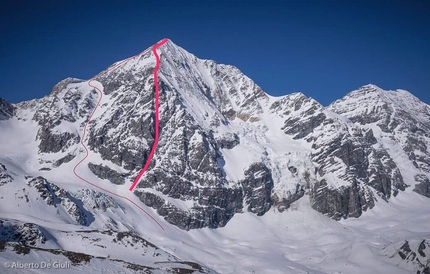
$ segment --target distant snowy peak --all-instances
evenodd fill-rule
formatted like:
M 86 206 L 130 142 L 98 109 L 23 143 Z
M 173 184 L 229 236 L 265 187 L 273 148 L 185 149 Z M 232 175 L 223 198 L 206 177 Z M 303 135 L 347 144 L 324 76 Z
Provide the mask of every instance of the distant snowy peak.
M 400 124 L 408 123 L 412 125 L 417 123 L 426 128 L 429 128 L 430 112 L 430 106 L 421 101 L 406 90 L 384 90 L 374 85 L 370 84 L 361 87 L 357 90 L 351 92 L 344 97 L 330 104 L 326 109 L 345 116 L 353 121 L 363 125 L 368 124 L 377 123 L 383 131 L 390 132 Z
M 337 100 L 328 106 L 328 109 L 339 114 L 349 113 L 352 114 L 359 115 L 371 112 L 376 112 L 381 113 L 381 112 L 389 110 L 389 106 L 390 101 L 387 92 L 374 85 L 369 84 L 361 87 L 360 88 L 349 93 L 341 99 Z
M 402 174 L 412 174 L 404 179 L 406 183 L 416 186 L 413 190 L 426 196 L 430 197 L 430 184 L 428 180 L 428 174 L 430 170 L 430 106 L 421 101 L 409 92 L 404 90 L 386 91 L 374 85 L 366 85 L 350 93 L 343 98 L 332 103 L 327 109 L 337 113 L 346 117 L 363 128 L 371 130 L 382 147 L 386 148 L 389 153 L 391 158 L 399 165 L 405 167 Z M 398 152 L 403 151 L 403 155 Z
M 430 117 L 430 107 L 408 91 L 400 89 L 394 90 L 385 90 L 373 84 L 369 84 L 361 87 L 360 88 L 349 93 L 341 99 L 337 100 L 331 104 L 328 108 L 340 114 L 350 112 L 354 109 L 356 114 L 369 112 L 370 111 L 375 111 L 382 112 L 385 110 L 392 109 L 398 107 L 413 113 L 414 114 L 423 114 Z

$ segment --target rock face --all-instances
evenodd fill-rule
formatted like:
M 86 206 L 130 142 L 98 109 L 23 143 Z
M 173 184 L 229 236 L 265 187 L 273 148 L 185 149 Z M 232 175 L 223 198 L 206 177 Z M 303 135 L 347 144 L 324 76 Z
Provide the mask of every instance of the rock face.
M 126 175 L 128 174 L 121 174 L 113 170 L 106 166 L 102 165 L 97 165 L 90 162 L 87 167 L 96 175 L 100 178 L 103 179 L 108 179 L 113 183 L 119 185 L 121 185 L 125 183 L 124 177 L 128 176 Z
M 342 106 L 325 108 L 312 99 L 308 98 L 301 94 L 296 94 L 281 104 L 272 105 L 272 108 L 281 111 L 283 115 L 288 116 L 282 128 L 286 134 L 292 135 L 294 139 L 303 139 L 311 144 L 311 161 L 316 164 L 315 174 L 317 179 L 310 188 L 310 195 L 312 203 L 312 207 L 318 211 L 336 219 L 351 217 L 359 217 L 363 211 L 374 206 L 374 198 L 370 186 L 381 197 L 386 201 L 400 190 L 405 190 L 406 185 L 399 169 L 384 147 L 378 143 L 371 129 L 362 128 L 355 123 L 333 111 L 341 112 Z
M 77 223 L 83 225 L 89 225 L 90 221 L 92 217 L 91 213 L 87 211 L 79 205 L 80 203 L 69 193 L 56 185 L 49 182 L 43 177 L 37 177 L 28 181 L 28 186 L 34 187 L 41 197 L 46 203 L 48 205 L 64 209 L 67 214 Z
M 18 242 L 24 244 L 28 246 L 37 246 L 46 242 L 47 238 L 36 224 L 29 223 L 7 222 L 0 219 L 0 240 L 7 242 Z
M 18 110 L 29 110 L 33 113 L 32 120 L 38 123 L 39 127 L 35 140 L 39 142 L 39 153 L 53 153 L 64 152 L 68 149 L 78 144 L 80 139 L 78 130 L 74 130 L 66 124 L 79 123 L 83 118 L 88 116 L 94 107 L 93 100 L 96 92 L 92 91 L 84 95 L 79 92 L 78 87 L 82 80 L 71 78 L 67 78 L 56 85 L 50 95 L 43 98 L 17 104 Z
M 6 166 L 0 163 L 0 186 L 2 186 L 8 183 L 10 183 L 14 180 L 12 178 L 7 172 Z
M 398 245 L 399 247 L 395 249 L 394 254 L 390 257 L 396 257 L 400 259 L 399 266 L 409 266 L 409 269 L 413 269 L 419 274 L 425 274 L 430 273 L 430 258 L 429 254 L 430 250 L 430 245 L 429 240 L 426 239 L 422 240 L 413 240 L 409 241 L 407 240 L 403 242 Z
M 410 162 L 412 166 L 408 164 L 408 166 L 419 173 L 425 172 L 427 175 L 430 170 L 429 143 L 430 121 L 430 107 L 405 90 L 385 91 L 374 85 L 366 85 L 330 105 L 329 109 L 337 113 L 346 117 L 363 129 L 374 129 L 373 134 L 377 135 L 378 142 L 382 147 L 386 148 L 388 155 L 394 158 L 395 150 L 399 149 L 406 155 L 400 160 Z M 373 103 L 369 105 L 363 105 L 369 102 Z M 390 166 L 394 166 L 391 162 Z
M 420 182 L 417 184 L 416 184 L 414 189 L 412 190 L 414 191 L 429 198 L 430 198 L 430 182 L 429 178 L 425 175 L 423 174 L 419 174 L 414 177 L 416 182 Z
M 53 165 L 53 167 L 58 167 L 62 165 L 63 163 L 67 163 L 74 159 L 75 157 L 75 155 L 67 154 L 67 155 L 63 157 L 58 160 L 57 159 Z
M 359 217 L 362 213 L 364 211 L 374 206 L 374 199 L 368 188 L 357 183 L 347 186 L 342 186 L 337 189 L 329 188 L 326 181 L 323 180 L 316 183 L 311 191 L 312 205 L 313 208 L 318 211 L 337 220 L 350 217 Z
M 248 170 L 244 171 L 245 179 L 240 182 L 244 193 L 243 194 L 246 204 L 248 204 L 248 211 L 252 212 L 259 216 L 261 216 L 269 210 L 273 204 L 271 196 L 274 185 L 272 177 L 271 172 L 264 164 L 260 163 L 256 163 L 251 165 Z
M 7 119 L 8 119 L 14 115 L 14 107 L 8 102 L 5 99 L 1 98 L 0 99 L 0 120 Z
M 385 91 L 373 85 L 366 85 L 325 107 L 300 92 L 280 97 L 269 96 L 256 84 L 233 66 L 218 64 L 213 60 L 201 60 L 169 41 L 158 49 L 161 62 L 158 81 L 160 86 L 159 103 L 159 138 L 154 157 L 135 190 L 135 195 L 145 204 L 153 208 L 170 223 L 186 230 L 205 227 L 216 228 L 226 225 L 235 214 L 248 211 L 261 217 L 273 206 L 282 212 L 288 209 L 292 203 L 304 197 L 310 198 L 313 209 L 335 219 L 358 217 L 365 211 L 373 208 L 377 200 L 388 201 L 408 189 L 429 198 L 430 154 L 430 107 L 405 90 Z M 23 121 L 28 115 L 39 126 L 34 135 L 45 170 L 63 168 L 83 153 L 80 142 L 85 143 L 91 156 L 83 166 L 99 178 L 107 180 L 121 187 L 129 187 L 147 161 L 155 139 L 154 70 L 155 60 L 150 52 L 131 59 L 116 69 L 102 71 L 92 83 L 103 89 L 103 98 L 83 80 L 69 78 L 56 85 L 50 95 L 41 99 L 15 104 L 15 110 L 8 110 Z M 88 125 L 85 139 L 81 140 L 83 128 L 95 108 L 95 113 Z

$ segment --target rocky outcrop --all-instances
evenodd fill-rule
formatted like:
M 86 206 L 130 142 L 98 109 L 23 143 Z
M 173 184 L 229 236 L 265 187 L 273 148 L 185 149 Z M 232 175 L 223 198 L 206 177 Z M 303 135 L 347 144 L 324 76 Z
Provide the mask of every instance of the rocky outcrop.
M 275 111 L 285 117 L 284 125 L 281 129 L 286 133 L 284 134 L 292 135 L 294 139 L 301 139 L 312 133 L 317 127 L 321 125 L 326 118 L 326 115 L 322 112 L 323 108 L 320 104 L 313 99 L 307 97 L 300 93 L 295 93 L 280 100 L 274 103 L 270 106 L 270 110 Z
M 83 203 L 76 199 L 69 193 L 65 190 L 61 188 L 56 185 L 49 182 L 44 178 L 39 176 L 35 178 L 29 179 L 27 186 L 34 187 L 39 194 L 41 198 L 45 201 L 47 205 L 52 206 L 57 208 L 62 207 L 73 220 L 77 223 L 81 225 L 88 225 L 93 218 L 92 214 L 79 205 Z
M 399 264 L 402 266 L 405 266 L 410 269 L 412 269 L 418 274 L 430 274 L 430 245 L 429 240 L 425 239 L 421 241 L 412 240 L 414 241 L 407 241 L 409 240 L 404 241 L 402 245 L 397 249 L 395 254 L 390 257 L 399 257 L 403 261 Z
M 216 138 L 216 142 L 219 146 L 222 149 L 226 148 L 227 149 L 231 149 L 233 148 L 240 143 L 240 139 L 238 135 L 233 133 L 229 133 L 225 134 Z
M 360 216 L 362 212 L 374 207 L 375 200 L 367 187 L 362 185 L 357 182 L 354 184 L 346 186 L 342 186 L 339 188 L 335 188 L 328 186 L 326 181 L 322 180 L 314 184 L 311 194 L 311 203 L 312 207 L 319 212 L 336 220 L 340 220 L 342 218 L 354 217 L 356 218 Z
M 262 163 L 255 163 L 248 168 L 245 172 L 245 180 L 240 181 L 243 191 L 243 195 L 245 199 L 245 202 L 248 206 L 248 211 L 252 212 L 259 216 L 264 215 L 271 207 L 273 203 L 271 196 L 274 185 L 270 170 Z
M 76 155 L 68 154 L 67 155 L 54 162 L 53 167 L 58 167 L 62 165 L 63 163 L 67 163 L 74 159 Z
M 156 195 L 152 193 L 136 191 L 135 193 L 143 203 L 156 209 L 158 214 L 164 217 L 170 223 L 179 227 L 179 228 L 187 230 L 206 227 L 213 228 L 221 227 L 225 226 L 235 213 L 240 212 L 243 199 L 241 190 L 215 189 L 202 189 L 202 195 L 189 210 L 180 209 Z
M 400 172 L 397 166 L 389 155 L 386 150 L 380 148 L 378 149 L 372 148 L 369 157 L 369 166 L 368 171 L 369 185 L 373 187 L 383 199 L 388 200 L 391 196 L 392 193 L 395 197 L 398 194 L 399 190 L 404 191 L 407 186 L 404 182 L 403 177 Z
M 14 108 L 9 102 L 4 99 L 0 97 L 0 120 L 7 119 L 11 118 L 14 114 Z
M 23 244 L 27 246 L 37 246 L 43 244 L 47 241 L 46 237 L 39 227 L 40 226 L 30 223 L 21 223 L 2 220 L 0 218 L 0 241 L 7 242 L 17 242 Z
M 40 139 L 39 152 L 44 153 L 48 153 L 65 152 L 68 147 L 79 142 L 79 138 L 77 135 L 73 134 L 67 132 L 58 134 L 52 132 L 52 130 L 48 128 L 43 129 L 39 130 L 38 135 L 38 139 Z
M 179 178 L 174 183 L 167 182 L 168 189 L 163 189 L 165 194 L 176 199 L 190 200 L 194 201 L 194 205 L 187 211 L 176 207 L 170 203 L 153 193 L 136 191 L 136 194 L 146 205 L 157 209 L 157 213 L 164 217 L 169 222 L 183 229 L 190 229 L 206 227 L 214 228 L 225 226 L 230 219 L 237 213 L 242 212 L 243 208 L 243 204 L 247 205 L 247 210 L 260 216 L 269 210 L 272 204 L 271 193 L 273 186 L 273 180 L 269 169 L 261 163 L 257 163 L 250 166 L 245 172 L 246 179 L 240 182 L 240 188 L 215 187 L 196 187 L 189 183 L 183 182 L 183 180 L 181 185 Z M 156 177 L 165 183 L 166 177 Z
M 125 182 L 125 177 L 129 174 L 124 174 L 117 172 L 113 170 L 107 166 L 101 164 L 97 165 L 90 162 L 89 164 L 88 162 L 88 168 L 98 177 L 102 179 L 108 179 L 114 184 L 119 185 L 123 185 Z
M 7 170 L 5 166 L 6 165 L 4 165 L 0 163 L 0 186 L 7 185 L 5 184 L 10 183 L 14 180 L 13 179 L 7 172 Z
M 419 174 L 415 176 L 415 181 L 418 182 L 415 186 L 413 190 L 413 191 L 429 198 L 430 198 L 430 181 L 428 177 L 426 175 L 422 174 Z

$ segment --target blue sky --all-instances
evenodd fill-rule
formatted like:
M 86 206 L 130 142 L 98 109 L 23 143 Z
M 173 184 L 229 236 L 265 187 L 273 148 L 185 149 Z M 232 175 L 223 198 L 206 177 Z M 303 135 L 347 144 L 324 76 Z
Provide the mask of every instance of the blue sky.
M 43 1 L 7 1 L 0 9 L 0 29 L 2 33 L 0 79 L 0 96 L 12 102 L 42 97 L 50 92 L 54 84 L 67 77 L 88 79 L 114 62 L 136 54 L 165 37 L 199 57 L 236 66 L 270 94 L 279 95 L 300 91 L 326 105 L 365 84 L 372 83 L 386 89 L 406 89 L 430 105 L 430 2 L 426 0 L 390 1 L 377 0 L 373 1 L 251 1 L 161 1 L 113 1 L 107 5 L 104 1 Z

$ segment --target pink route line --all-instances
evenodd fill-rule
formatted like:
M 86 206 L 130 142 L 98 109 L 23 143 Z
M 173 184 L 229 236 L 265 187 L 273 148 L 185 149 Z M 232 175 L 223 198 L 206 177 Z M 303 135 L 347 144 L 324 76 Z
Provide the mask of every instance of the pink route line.
M 159 87 L 157 75 L 160 64 L 160 59 L 156 51 L 156 49 L 164 44 L 169 40 L 167 39 L 163 39 L 162 41 L 154 45 L 153 50 L 153 52 L 156 58 L 156 65 L 154 71 L 155 94 L 155 137 L 153 145 L 149 156 L 147 161 L 145 165 L 138 175 L 129 189 L 131 192 L 135 188 L 141 178 L 149 166 L 151 160 L 155 152 L 159 137 Z
M 90 182 L 84 178 L 77 174 L 76 170 L 81 163 L 85 161 L 89 154 L 89 151 L 84 143 L 84 139 L 86 134 L 87 127 L 92 118 L 96 111 L 102 99 L 103 95 L 102 91 L 97 87 L 91 84 L 92 81 L 102 73 L 102 72 L 93 77 L 88 81 L 88 85 L 98 91 L 100 96 L 96 105 L 89 117 L 84 127 L 83 132 L 81 139 L 81 144 L 85 150 L 85 157 L 78 162 L 75 166 L 73 170 L 74 175 L 83 181 L 99 189 L 112 195 L 126 200 L 131 203 L 153 220 L 164 232 L 163 226 L 151 215 L 144 209 L 136 203 L 127 197 L 113 192 L 107 189 L 101 187 L 95 184 Z M 166 43 L 169 40 L 166 38 L 156 44 L 152 47 L 154 54 L 156 57 L 156 66 L 154 70 L 154 80 L 156 88 L 155 108 L 156 112 L 156 136 L 151 152 L 150 156 L 147 162 L 142 170 L 130 188 L 130 191 L 132 191 L 148 167 L 154 153 L 155 153 L 155 149 L 158 142 L 158 138 L 159 130 L 158 132 L 159 120 L 158 110 L 159 94 L 159 90 L 157 78 L 157 74 L 159 67 L 159 57 L 156 51 L 157 48 Z M 151 48 L 151 47 L 140 53 L 130 57 L 116 64 L 110 68 L 104 71 L 104 72 L 108 72 L 116 69 L 122 65 L 126 62 L 140 55 L 146 54 Z

